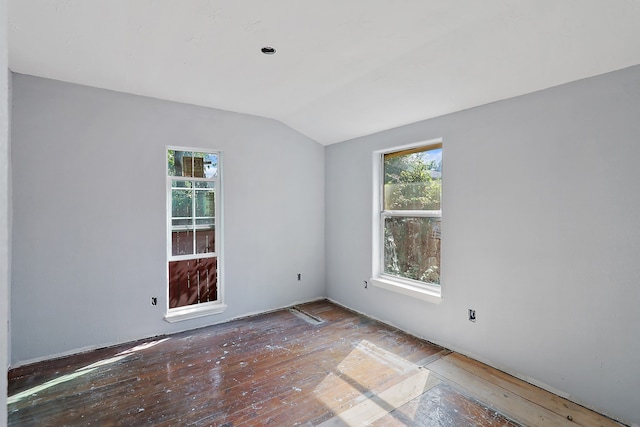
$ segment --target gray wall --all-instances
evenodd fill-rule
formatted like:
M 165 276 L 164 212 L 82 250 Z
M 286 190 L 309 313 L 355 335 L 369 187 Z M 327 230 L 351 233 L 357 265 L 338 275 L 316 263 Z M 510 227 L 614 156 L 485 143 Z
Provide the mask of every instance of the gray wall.
M 12 332 L 12 361 L 14 365 L 90 348 L 197 327 L 325 296 L 324 257 L 324 147 L 273 120 L 145 98 L 49 80 L 13 74 L 12 154 L 14 211 L 13 235 Z M 171 324 L 163 320 L 166 304 L 166 145 L 223 149 L 225 283 L 227 310 L 222 314 Z M 150 305 L 151 296 L 159 297 L 158 306 Z M 296 273 L 302 273 L 302 282 L 297 281 Z
M 0 376 L 0 425 L 6 425 L 7 421 L 6 399 L 7 395 L 7 376 L 5 375 L 8 365 L 9 352 L 8 339 L 9 287 L 9 215 L 10 211 L 9 196 L 9 109 L 10 99 L 8 91 L 9 81 L 7 50 L 7 21 L 6 4 L 5 0 L 0 0 L 0 366 L 3 372 Z
M 640 235 L 640 66 L 628 69 L 330 146 L 326 150 L 326 247 L 328 296 L 336 301 L 542 385 L 569 395 L 572 399 L 627 421 L 640 422 L 637 392 L 640 388 Z M 442 304 L 434 305 L 378 288 L 364 289 L 363 283 L 372 273 L 372 151 L 440 137 L 444 140 L 444 161 L 442 243 Z M 467 321 L 467 309 L 477 309 L 477 323 Z
M 640 155 L 640 66 L 323 148 L 275 121 L 13 74 L 12 145 L 13 191 L 12 364 L 129 340 L 191 328 L 326 295 L 339 302 L 569 396 L 573 400 L 628 421 L 640 422 L 636 391 L 640 388 L 640 322 L 637 308 L 640 301 L 640 248 L 638 162 Z M 443 302 L 437 306 L 377 288 L 364 289 L 362 283 L 371 273 L 372 151 L 439 137 L 444 137 Z M 224 149 L 226 288 L 228 310 L 222 314 L 171 325 L 163 320 L 166 292 L 164 146 L 181 145 Z M 0 214 L 0 294 L 7 294 L 7 214 Z M 0 120 L 0 171 L 7 176 L 7 122 Z M 468 307 L 477 309 L 477 324 L 466 321 Z M 0 304 L 0 325 L 5 323 L 8 308 Z M 8 184 L 1 180 L 0 196 L 6 199 Z M 151 295 L 161 298 L 158 307 L 149 305 Z M 297 272 L 304 274 L 301 284 L 294 279 Z M 6 331 L 0 331 L 0 343 L 6 342 Z

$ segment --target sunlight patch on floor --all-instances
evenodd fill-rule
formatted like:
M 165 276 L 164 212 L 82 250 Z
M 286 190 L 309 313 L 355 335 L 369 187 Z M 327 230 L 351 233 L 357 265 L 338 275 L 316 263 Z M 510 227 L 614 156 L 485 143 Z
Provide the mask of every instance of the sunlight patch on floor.
M 87 374 L 97 369 L 97 367 L 95 368 L 85 369 L 76 371 L 70 374 L 64 375 L 39 385 L 23 391 L 12 396 L 7 398 L 7 405 L 11 404 L 16 403 L 25 398 L 38 393 L 54 386 L 74 379 Z
M 165 338 L 163 339 L 142 344 L 141 344 L 132 348 L 128 350 L 126 350 L 117 354 L 119 355 L 132 353 L 150 348 L 169 340 L 171 338 Z
M 164 339 L 142 344 L 117 354 L 116 356 L 102 360 L 78 369 L 72 373 L 60 376 L 51 380 L 23 391 L 7 398 L 7 404 L 14 404 L 25 398 L 36 394 L 55 386 L 72 380 L 93 372 L 100 367 L 116 363 L 136 352 L 150 348 L 169 339 L 168 337 Z
M 329 374 L 314 390 L 315 397 L 337 415 L 319 425 L 324 427 L 337 426 L 357 426 L 368 425 L 419 396 L 429 389 L 440 383 L 429 371 L 364 339 L 356 347 L 338 366 L 338 372 Z

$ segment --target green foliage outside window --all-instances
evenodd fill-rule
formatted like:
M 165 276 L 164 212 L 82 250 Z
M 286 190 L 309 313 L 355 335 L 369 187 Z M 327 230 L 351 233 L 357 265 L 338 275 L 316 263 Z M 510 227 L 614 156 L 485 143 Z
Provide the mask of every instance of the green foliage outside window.
M 384 218 L 384 273 L 432 284 L 440 284 L 440 224 L 442 163 L 441 158 L 441 147 L 430 151 L 413 152 L 403 155 L 392 154 L 384 157 L 384 211 L 408 211 L 405 216 L 388 216 Z M 433 215 L 427 216 L 412 215 L 411 211 L 433 211 Z

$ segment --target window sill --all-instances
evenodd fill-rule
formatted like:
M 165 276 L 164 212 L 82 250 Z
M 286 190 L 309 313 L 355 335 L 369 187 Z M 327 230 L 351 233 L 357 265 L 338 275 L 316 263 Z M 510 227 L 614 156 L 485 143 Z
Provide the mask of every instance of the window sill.
M 165 318 L 166 321 L 172 323 L 221 313 L 226 310 L 227 306 L 221 303 L 208 303 L 204 304 L 193 306 L 170 309 Z
M 376 278 L 371 278 L 370 283 L 375 286 L 408 296 L 426 301 L 431 303 L 438 304 L 442 303 L 442 297 L 439 291 L 432 290 L 406 283 L 385 278 L 378 277 Z

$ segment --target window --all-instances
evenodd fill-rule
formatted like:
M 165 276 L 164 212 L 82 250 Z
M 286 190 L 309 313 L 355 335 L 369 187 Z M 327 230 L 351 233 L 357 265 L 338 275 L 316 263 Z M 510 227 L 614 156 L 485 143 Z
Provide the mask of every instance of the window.
M 169 148 L 167 152 L 167 177 L 168 229 L 167 245 L 168 249 L 168 313 L 166 317 L 169 321 L 182 320 L 220 312 L 226 307 L 222 304 L 220 236 L 221 222 L 220 152 L 178 149 Z
M 379 213 L 374 232 L 378 237 L 375 256 L 379 257 L 373 280 L 373 284 L 410 295 L 436 302 L 440 302 L 441 218 L 442 168 L 442 143 L 435 143 L 427 145 L 378 154 L 378 160 L 381 164 L 376 172 L 378 176 L 378 192 L 377 209 Z

